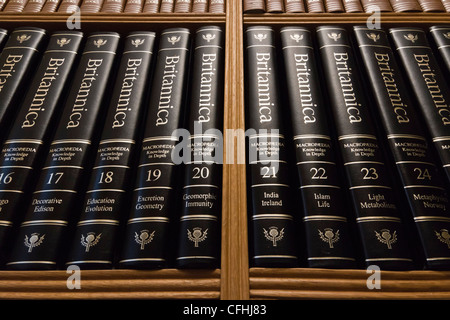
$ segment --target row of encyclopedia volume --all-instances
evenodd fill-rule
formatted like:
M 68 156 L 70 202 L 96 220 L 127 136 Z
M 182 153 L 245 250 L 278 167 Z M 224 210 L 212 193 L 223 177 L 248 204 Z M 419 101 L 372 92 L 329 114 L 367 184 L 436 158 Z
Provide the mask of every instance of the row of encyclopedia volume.
M 447 76 L 450 72 L 450 27 L 432 27 L 429 32 L 416 28 L 370 29 L 355 25 L 352 32 L 338 26 L 322 26 L 313 31 L 295 26 L 281 28 L 278 36 L 271 26 L 253 26 L 246 29 L 246 45 L 247 125 L 258 133 L 249 138 L 249 152 L 258 155 L 253 161 L 249 160 L 249 206 L 250 258 L 252 266 L 267 267 L 290 267 L 305 264 L 310 267 L 347 268 L 376 265 L 385 270 L 436 269 L 450 269 L 450 215 L 449 211 L 450 161 L 450 89 Z M 428 34 L 436 40 L 431 45 L 427 39 Z M 277 48 L 282 56 L 277 61 Z M 288 155 L 292 146 L 292 160 Z M 268 153 L 278 157 L 267 158 Z M 294 180 L 293 170 L 298 173 Z
M 209 161 L 217 143 L 205 130 L 222 127 L 223 101 L 223 29 L 216 26 L 202 26 L 193 33 L 187 28 L 169 28 L 157 33 L 149 31 L 136 31 L 123 36 L 115 32 L 96 32 L 87 36 L 77 31 L 55 32 L 48 36 L 43 29 L 22 27 L 3 34 L 7 40 L 0 56 L 1 109 L 0 121 L 4 122 L 14 105 L 20 105 L 16 113 L 8 116 L 11 126 L 2 140 L 0 171 L 0 247 L 4 267 L 11 269 L 57 269 L 67 264 L 87 268 L 164 268 L 170 266 L 181 268 L 217 268 L 220 264 L 221 180 L 221 164 Z M 194 161 L 177 164 L 171 154 L 181 138 L 172 134 L 177 128 L 192 132 L 196 132 L 186 137 L 186 150 L 196 156 Z M 200 122 L 204 131 L 195 127 Z
M 244 13 L 300 13 L 355 13 L 392 12 L 450 12 L 450 0 L 243 0 L 243 7 Z
M 157 13 L 206 13 L 221 14 L 225 13 L 225 0 L 0 0 L 0 12 L 11 13 L 51 13 L 55 12 L 64 13 L 72 13 L 78 10 L 82 13 L 146 13 L 150 14 Z

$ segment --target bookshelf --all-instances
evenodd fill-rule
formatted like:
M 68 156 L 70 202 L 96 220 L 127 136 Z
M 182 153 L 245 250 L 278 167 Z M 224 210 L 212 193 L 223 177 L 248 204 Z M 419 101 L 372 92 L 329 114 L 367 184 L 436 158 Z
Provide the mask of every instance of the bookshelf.
M 51 271 L 0 271 L 0 299 L 213 299 L 234 300 L 263 299 L 450 299 L 450 271 L 413 271 L 403 272 L 385 271 L 381 272 L 382 286 L 381 290 L 368 290 L 366 283 L 368 275 L 365 270 L 336 270 L 297 268 L 249 268 L 248 257 L 246 167 L 238 161 L 245 151 L 245 145 L 236 143 L 236 137 L 225 135 L 224 145 L 233 147 L 224 149 L 224 159 L 230 160 L 223 166 L 221 267 L 216 270 L 98 270 L 82 271 L 82 290 L 68 290 L 66 284 L 68 275 L 65 270 Z M 81 26 L 83 31 L 106 30 L 123 33 L 134 30 L 148 30 L 159 31 L 166 27 L 182 25 L 193 29 L 206 24 L 224 25 L 226 34 L 225 61 L 224 132 L 228 129 L 245 129 L 243 31 L 246 26 L 259 24 L 272 25 L 300 25 L 313 27 L 325 24 L 351 25 L 364 23 L 370 15 L 365 13 L 311 14 L 244 14 L 241 1 L 228 0 L 226 4 L 226 14 L 81 14 Z M 9 29 L 20 26 L 35 26 L 52 30 L 65 29 L 68 14 L 0 14 L 1 27 Z M 438 24 L 450 24 L 450 13 L 381 13 L 381 24 L 388 26 L 418 26 L 427 27 Z

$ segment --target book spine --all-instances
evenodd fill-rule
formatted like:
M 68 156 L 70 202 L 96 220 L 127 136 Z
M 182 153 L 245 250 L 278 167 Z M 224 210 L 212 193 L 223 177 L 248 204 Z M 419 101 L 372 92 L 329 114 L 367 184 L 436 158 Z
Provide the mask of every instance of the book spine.
M 124 10 L 124 13 L 140 13 L 142 10 L 143 4 L 143 0 L 127 0 L 126 3 Z
M 45 2 L 45 0 L 29 0 L 23 10 L 24 13 L 33 13 L 40 12 Z
M 424 12 L 445 12 L 445 9 L 443 3 L 439 0 L 418 0 L 418 2 L 420 5 L 420 6 Z
M 284 5 L 283 0 L 266 0 L 266 12 L 271 13 L 283 13 L 284 11 Z
M 100 12 L 103 2 L 103 0 L 83 0 L 83 1 L 80 8 L 81 13 L 96 13 Z
M 446 70 L 445 74 L 450 76 L 450 26 L 431 26 L 430 29 L 430 33 L 435 43 L 439 53 L 440 57 L 442 58 L 443 64 Z
M 393 10 L 389 0 L 361 0 L 361 3 L 366 13 L 379 12 L 392 12 Z
M 83 205 L 76 228 L 70 253 L 67 259 L 66 265 L 77 265 L 82 268 L 111 268 L 114 263 L 114 255 L 116 250 L 118 227 L 122 219 L 129 193 L 126 188 L 132 183 L 132 169 L 135 159 L 136 142 L 141 128 L 140 124 L 145 111 L 146 92 L 148 88 L 148 79 L 150 74 L 155 35 L 153 32 L 133 32 L 126 37 L 123 53 L 105 123 Z
M 142 11 L 144 13 L 157 13 L 159 9 L 159 0 L 145 0 L 145 2 Z
M 382 269 L 410 269 L 412 265 L 412 260 L 410 256 L 407 237 L 399 212 L 398 207 L 381 146 L 379 142 L 363 89 L 355 58 L 345 29 L 332 26 L 317 27 L 317 33 L 323 67 L 330 99 L 331 107 L 338 137 L 338 141 L 350 195 L 352 199 L 356 216 L 356 221 L 367 265 L 376 264 Z
M 369 77 L 376 104 L 392 155 L 396 165 L 417 229 L 426 261 L 426 267 L 430 269 L 441 269 L 450 267 L 450 254 L 447 243 L 441 241 L 445 238 L 444 230 L 450 230 L 450 217 L 448 213 L 449 199 L 436 163 L 428 147 L 427 140 L 416 112 L 416 106 L 408 95 L 408 91 L 397 64 L 386 33 L 382 30 L 373 30 L 362 27 L 354 27 L 357 41 L 365 68 Z
M 172 13 L 174 8 L 174 0 L 161 0 L 160 13 Z
M 246 13 L 262 13 L 266 12 L 265 3 L 265 1 L 263 0 L 243 0 L 243 12 Z M 208 0 L 210 1 L 212 0 Z
M 223 84 L 224 38 L 222 28 L 214 26 L 206 26 L 197 30 L 195 41 L 191 95 L 189 123 L 191 157 L 185 164 L 183 193 L 181 193 L 182 203 L 179 232 L 178 254 L 176 259 L 178 268 L 216 268 L 220 266 L 221 215 L 222 151 L 219 133 L 223 125 Z
M 345 11 L 344 7 L 341 1 L 342 0 L 324 0 L 325 4 L 326 12 L 333 13 L 341 13 Z
M 247 115 L 249 185 L 251 197 L 249 213 L 250 247 L 249 253 L 251 264 L 258 267 L 285 266 L 296 266 L 298 262 L 296 231 L 296 227 L 292 210 L 292 199 L 287 145 L 282 124 L 282 118 L 281 101 L 277 79 L 277 61 L 273 29 L 270 27 L 257 26 L 247 28 L 245 35 L 246 42 L 247 88 L 248 96 L 247 107 L 248 111 Z M 266 158 L 267 153 L 272 156 Z
M 102 7 L 101 12 L 110 13 L 121 13 L 123 10 L 125 2 L 125 0 L 105 0 L 105 1 Z
M 60 0 L 46 0 L 44 5 L 42 8 L 41 12 L 46 13 L 51 13 L 56 12 L 58 7 L 60 3 Z
M 177 13 L 189 13 L 191 10 L 191 0 L 175 0 L 174 12 Z
M 7 5 L 7 0 L 0 0 L 0 11 L 2 11 L 5 7 L 6 3 Z
M 3 12 L 12 13 L 21 13 L 26 5 L 28 1 L 29 0 L 9 0 L 4 9 Z
M 88 36 L 85 48 L 82 55 L 69 93 L 46 159 L 40 173 L 24 219 L 19 228 L 16 242 L 7 266 L 12 269 L 52 269 L 57 268 L 64 258 L 66 238 L 69 234 L 68 227 L 72 223 L 80 203 L 78 196 L 83 192 L 85 168 L 89 166 L 91 146 L 103 114 L 101 107 L 103 105 L 119 40 L 119 34 L 112 32 L 99 33 Z
M 362 12 L 364 11 L 361 4 L 360 0 L 343 0 L 343 4 L 345 9 L 345 12 L 350 13 L 357 13 Z
M 8 134 L 12 122 L 17 113 L 16 105 L 20 103 L 23 97 L 23 92 L 29 84 L 29 79 L 33 74 L 34 70 L 33 65 L 39 61 L 44 40 L 46 35 L 45 30 L 39 28 L 23 27 L 12 31 L 4 47 L 0 56 L 0 138 Z
M 8 39 L 8 30 L 0 28 L 0 52 L 4 47 Z
M 208 0 L 193 0 L 192 8 L 192 12 L 195 13 L 207 13 L 208 11 Z
M 350 215 L 345 200 L 345 194 L 339 181 L 338 168 L 336 161 L 335 148 L 330 135 L 326 111 L 321 92 L 319 78 L 311 35 L 308 29 L 297 27 L 286 27 L 281 29 L 281 39 L 285 66 L 293 140 L 295 147 L 298 172 L 300 184 L 300 193 L 303 205 L 303 218 L 306 238 L 308 267 L 339 268 L 351 268 L 355 266 L 354 251 L 349 227 L 347 220 Z
M 209 0 L 209 13 L 220 14 L 224 14 L 225 12 L 225 0 Z
M 10 243 L 12 233 L 16 226 L 21 220 L 22 205 L 29 195 L 28 193 L 33 180 L 33 172 L 37 171 L 51 128 L 50 124 L 55 122 L 65 89 L 67 85 L 82 38 L 82 33 L 69 31 L 70 32 L 56 32 L 50 38 L 49 43 L 38 67 L 9 134 L 1 150 L 0 175 L 0 201 L 1 205 L 0 236 L 0 249 L 6 257 L 9 248 L 4 244 Z
M 284 0 L 284 5 L 286 14 L 287 13 L 302 13 L 306 12 L 305 6 L 303 0 Z
M 418 2 L 415 0 L 406 0 L 408 1 L 402 0 L 390 0 L 390 3 L 392 7 L 394 12 L 412 12 L 416 11 L 418 12 L 422 11 L 422 9 Z
M 131 201 L 131 213 L 128 219 L 123 240 L 123 248 L 119 263 L 122 268 L 159 268 L 168 265 L 170 238 L 170 223 L 174 217 L 176 193 L 178 169 L 172 157 L 172 151 L 178 143 L 178 137 L 172 134 L 181 127 L 185 108 L 185 98 L 190 49 L 190 30 L 183 28 L 172 28 L 164 30 L 161 34 L 157 60 L 150 95 L 150 105 L 145 124 L 145 130 L 141 146 L 137 172 L 137 178 Z
M 57 11 L 59 12 L 66 13 L 71 13 L 76 12 L 77 8 L 78 9 L 80 8 L 78 7 L 81 1 L 82 0 L 62 0 L 60 5 Z
M 322 0 L 306 0 L 306 4 L 308 13 L 321 13 L 325 12 L 325 8 Z
M 447 181 L 450 182 L 450 136 L 449 132 L 450 126 L 450 91 L 449 84 L 446 80 L 440 68 L 426 37 L 424 30 L 416 28 L 391 28 L 390 33 L 401 62 L 416 98 L 420 110 L 441 161 L 444 170 L 447 176 Z

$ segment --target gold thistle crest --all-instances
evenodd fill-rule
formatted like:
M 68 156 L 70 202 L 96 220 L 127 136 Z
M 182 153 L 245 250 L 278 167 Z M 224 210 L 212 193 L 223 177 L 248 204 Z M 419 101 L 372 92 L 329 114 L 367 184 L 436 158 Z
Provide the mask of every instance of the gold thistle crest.
M 259 34 L 255 34 L 254 37 L 257 40 L 261 42 L 262 41 L 267 38 L 267 34 L 263 33 L 257 33 Z
M 18 38 L 16 38 L 18 42 L 22 44 L 23 42 L 28 41 L 31 37 L 31 36 L 26 34 L 22 34 L 18 36 L 16 37 Z
M 297 34 L 292 34 L 291 33 L 290 38 L 293 40 L 297 42 L 297 43 L 303 39 L 303 35 Z
M 318 230 L 319 234 L 321 240 L 328 243 L 330 249 L 333 248 L 334 248 L 334 243 L 338 242 L 339 238 L 339 231 L 338 229 L 335 233 L 332 228 L 325 228 L 323 233 L 321 230 Z
M 202 38 L 208 42 L 208 43 L 213 40 L 215 39 L 216 35 L 215 35 L 208 33 L 202 36 Z
M 413 43 L 418 40 L 418 35 L 416 34 L 414 35 L 410 33 L 411 34 L 404 35 L 404 38 L 407 40 L 411 41 Z
M 29 239 L 27 235 L 25 235 L 24 242 L 25 246 L 28 247 L 28 253 L 31 253 L 33 248 L 34 248 L 42 244 L 43 240 L 44 240 L 45 234 L 40 237 L 38 236 L 41 234 L 37 233 L 32 233 Z
M 263 230 L 266 240 L 272 241 L 273 248 L 277 246 L 277 242 L 283 239 L 284 235 L 284 228 L 279 231 L 277 227 L 271 226 L 273 227 L 269 227 L 269 231 L 267 231 L 264 227 Z
M 134 45 L 136 48 L 141 45 L 145 42 L 145 39 L 135 39 L 131 41 L 132 45 Z
M 194 227 L 192 233 L 188 228 L 187 231 L 187 235 L 189 240 L 193 242 L 194 242 L 195 247 L 198 247 L 198 243 L 204 241 L 207 237 L 207 233 L 208 229 L 207 229 L 202 232 L 202 228 L 196 227 Z
M 71 41 L 71 39 L 63 38 L 61 38 L 57 40 L 57 44 L 61 47 L 63 47 L 65 45 L 70 43 Z
M 331 32 L 333 33 L 328 33 L 327 35 L 329 38 L 334 40 L 335 41 L 336 41 L 341 38 L 341 33 Z
M 366 34 L 368 38 L 375 42 L 380 39 L 380 35 L 372 32 L 373 33 L 368 33 Z
M 435 234 L 436 236 L 439 240 L 440 241 L 446 244 L 450 250 L 450 235 L 448 230 L 446 229 L 441 229 L 440 232 L 435 231 Z
M 150 243 L 153 239 L 155 234 L 155 230 L 151 233 L 150 234 L 148 230 L 141 230 L 139 235 L 136 231 L 135 234 L 135 240 L 140 246 L 140 250 L 144 250 L 145 246 L 146 245 Z
M 102 234 L 101 233 L 96 236 L 94 232 L 89 232 L 85 238 L 84 235 L 81 235 L 81 245 L 85 247 L 85 252 L 89 252 L 89 249 L 94 246 L 97 245 L 100 240 Z
M 94 41 L 94 45 L 98 47 L 96 48 L 99 48 L 107 43 L 107 40 L 103 39 L 98 39 Z
M 388 249 L 392 249 L 392 244 L 394 244 L 397 240 L 397 235 L 395 230 L 392 234 L 391 234 L 390 230 L 386 229 L 383 229 L 379 231 L 382 233 L 378 233 L 376 230 L 375 232 L 377 239 L 382 243 L 387 245 Z

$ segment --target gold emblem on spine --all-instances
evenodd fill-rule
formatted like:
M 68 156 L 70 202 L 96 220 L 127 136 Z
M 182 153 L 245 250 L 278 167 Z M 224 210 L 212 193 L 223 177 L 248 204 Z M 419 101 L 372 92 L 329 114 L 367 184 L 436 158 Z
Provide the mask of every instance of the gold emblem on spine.
M 450 32 L 446 32 L 448 33 L 443 33 L 443 35 L 446 39 L 450 40 Z
M 211 40 L 215 39 L 216 35 L 210 34 L 212 33 L 208 33 L 204 35 L 201 37 L 209 43 Z
M 327 35 L 329 38 L 334 40 L 335 41 L 336 41 L 341 38 L 341 33 L 331 32 L 333 33 L 328 33 Z
M 149 230 L 141 230 L 139 235 L 136 231 L 135 234 L 135 240 L 140 246 L 140 250 L 144 250 L 145 246 L 146 245 L 150 243 L 153 240 L 155 232 L 149 233 Z
M 136 48 L 141 45 L 145 42 L 145 39 L 135 39 L 131 41 L 132 45 L 134 45 Z
M 96 48 L 99 48 L 107 43 L 107 40 L 103 39 L 98 39 L 94 41 L 94 45 L 98 47 Z
M 89 249 L 94 246 L 97 245 L 100 240 L 102 234 L 101 233 L 98 235 L 96 237 L 94 232 L 89 232 L 85 238 L 84 235 L 81 235 L 81 245 L 85 247 L 85 252 L 89 252 Z
M 381 232 L 381 234 L 376 231 L 375 232 L 377 239 L 382 243 L 387 245 L 388 249 L 392 249 L 392 244 L 396 243 L 397 239 L 397 235 L 395 230 L 392 235 L 390 232 L 391 231 L 387 229 L 383 229 L 379 231 Z
M 330 249 L 335 247 L 332 245 L 337 242 L 340 238 L 339 237 L 339 231 L 338 229 L 335 233 L 332 228 L 325 228 L 323 233 L 321 230 L 318 230 L 319 234 L 321 240 L 328 243 Z
M 57 44 L 61 47 L 63 47 L 65 45 L 70 43 L 71 41 L 71 39 L 63 38 L 57 40 Z
M 25 34 L 21 34 L 23 35 L 17 36 L 17 41 L 22 44 L 23 42 L 28 41 L 31 37 L 32 36 Z
M 291 33 L 290 38 L 298 43 L 299 41 L 303 39 L 303 35 L 297 34 L 292 34 Z
M 283 239 L 284 235 L 284 228 L 283 228 L 279 231 L 277 227 L 273 226 L 271 227 L 269 227 L 269 231 L 267 231 L 264 227 L 263 230 L 266 240 L 272 241 L 273 248 L 277 246 L 277 242 Z
M 435 231 L 435 234 L 438 239 L 442 242 L 446 244 L 450 250 L 450 235 L 448 230 L 446 229 L 441 229 L 440 232 Z
M 38 236 L 41 234 L 37 233 L 32 233 L 29 239 L 27 235 L 25 235 L 24 242 L 25 246 L 28 247 L 28 253 L 31 253 L 33 248 L 38 246 L 42 244 L 43 240 L 44 240 L 45 234 L 40 237 Z
M 255 39 L 260 41 L 260 42 L 267 38 L 267 34 L 263 33 L 257 33 L 259 34 L 255 34 L 254 37 Z
M 187 231 L 187 235 L 189 240 L 193 242 L 194 242 L 195 247 L 198 247 L 198 243 L 204 241 L 207 237 L 207 233 L 208 229 L 207 229 L 202 232 L 202 228 L 196 227 L 194 227 L 192 233 L 188 228 Z
M 181 37 L 182 36 L 170 36 L 172 37 L 168 37 L 168 42 L 169 42 L 173 45 L 178 42 L 180 41 Z
M 404 38 L 407 40 L 411 41 L 413 43 L 418 40 L 418 35 L 416 35 L 418 34 L 414 35 L 410 33 L 411 34 L 404 35 Z
M 380 39 L 380 35 L 372 32 L 373 33 L 366 33 L 367 37 L 375 42 Z

